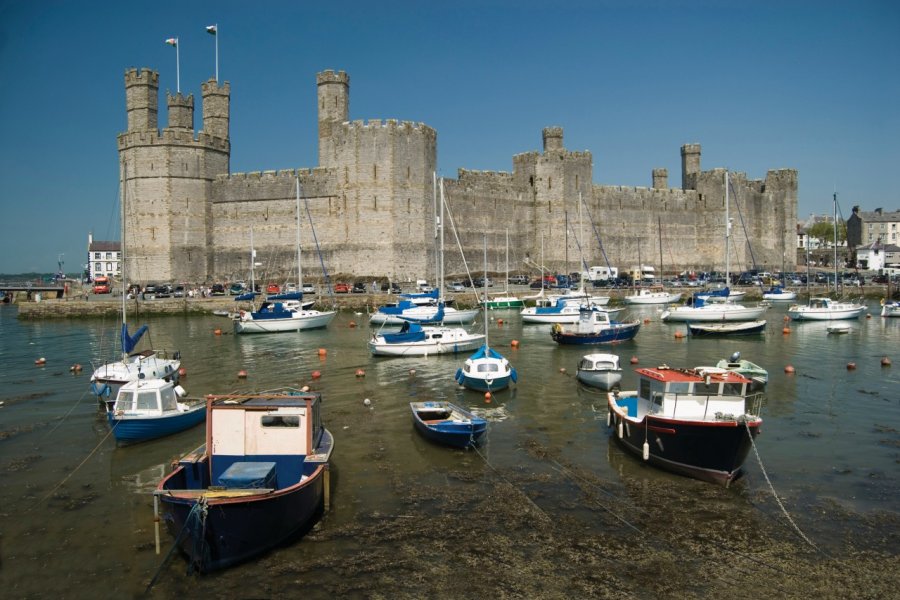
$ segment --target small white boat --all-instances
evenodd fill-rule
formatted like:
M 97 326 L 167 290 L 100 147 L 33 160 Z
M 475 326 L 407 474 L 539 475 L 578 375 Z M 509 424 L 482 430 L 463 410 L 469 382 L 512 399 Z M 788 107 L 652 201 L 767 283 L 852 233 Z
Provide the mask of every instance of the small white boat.
M 836 323 L 836 324 L 827 325 L 826 329 L 829 334 L 845 334 L 850 333 L 851 329 L 850 325 L 843 323 Z
M 881 317 L 900 317 L 900 301 L 893 301 L 889 302 L 883 302 L 881 312 Z
M 527 307 L 520 312 L 523 323 L 575 324 L 579 321 L 581 312 L 581 306 L 577 304 L 569 304 L 564 301 L 560 301 L 555 306 L 547 307 Z M 592 307 L 592 310 L 605 312 L 612 316 L 623 310 L 620 308 L 608 309 L 596 307 Z
M 797 293 L 793 291 L 786 290 L 779 285 L 777 285 L 764 292 L 762 296 L 764 300 L 775 302 L 791 302 L 796 301 Z
M 674 293 L 666 292 L 662 286 L 653 286 L 649 288 L 642 288 L 632 295 L 622 298 L 626 304 L 633 305 L 667 304 L 678 302 L 682 296 L 681 292 Z
M 794 320 L 831 320 L 856 319 L 866 311 L 866 305 L 849 302 L 838 302 L 826 297 L 810 298 L 808 305 L 793 305 L 788 310 L 788 315 Z
M 474 350 L 481 346 L 484 341 L 484 334 L 471 333 L 460 327 L 434 326 L 425 326 L 415 323 L 406 322 L 399 332 L 374 334 L 367 344 L 371 354 L 379 356 L 425 356 L 463 352 Z
M 693 306 L 677 306 L 663 312 L 660 318 L 665 322 L 675 321 L 680 322 L 743 321 L 756 321 L 766 312 L 766 306 L 746 306 L 734 303 L 724 297 L 712 296 L 705 300 L 695 294 Z
M 241 311 L 234 320 L 234 331 L 239 334 L 254 333 L 269 333 L 304 330 L 327 327 L 336 314 L 336 311 L 301 310 L 284 308 L 280 303 L 270 304 L 265 300 L 258 311 Z
M 576 379 L 588 386 L 609 390 L 618 385 L 623 377 L 618 355 L 605 353 L 595 353 L 583 356 L 577 368 Z

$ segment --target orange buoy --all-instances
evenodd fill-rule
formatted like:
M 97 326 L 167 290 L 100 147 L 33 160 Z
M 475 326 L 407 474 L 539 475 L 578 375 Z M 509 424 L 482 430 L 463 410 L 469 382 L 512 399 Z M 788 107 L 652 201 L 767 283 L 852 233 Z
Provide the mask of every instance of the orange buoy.
M 787 374 L 793 374 L 795 373 L 795 369 L 792 365 L 788 365 L 784 367 L 784 372 Z
M 497 319 L 497 322 L 498 326 L 502 326 L 503 324 L 503 319 L 501 318 L 502 319 Z
M 355 328 L 357 325 L 355 321 L 350 321 L 349 323 L 349 327 L 351 328 Z
M 787 315 L 786 314 L 783 318 L 783 321 L 786 322 L 790 321 L 790 317 Z
M 323 348 L 319 348 L 318 351 L 318 355 L 321 357 L 323 357 L 327 355 L 327 350 Z
M 37 365 L 43 365 L 46 363 L 46 359 L 42 357 L 37 359 L 36 358 L 35 363 Z
M 311 373 L 311 377 L 314 379 L 317 379 L 321 377 L 321 372 L 317 370 L 316 370 Z
M 849 362 L 846 367 L 848 371 L 849 370 L 855 370 L 856 368 L 856 363 L 854 362 Z
M 638 364 L 639 361 L 637 357 L 635 356 L 634 356 L 630 359 L 630 363 L 633 364 Z
M 358 378 L 365 377 L 365 371 L 362 369 L 357 369 L 355 373 L 355 376 Z
M 791 333 L 791 329 L 788 327 L 784 327 L 782 331 L 783 334 L 789 334 Z
M 514 348 L 518 348 L 519 346 L 519 341 L 514 339 L 514 340 L 511 341 L 511 347 Z
M 490 392 L 485 392 L 484 398 L 486 403 L 490 403 L 491 401 L 492 396 Z
M 81 365 L 76 363 L 70 367 L 70 371 L 76 373 L 81 371 L 82 370 L 82 366 Z
M 871 319 L 871 314 L 867 313 L 866 315 L 866 319 Z
M 222 330 L 218 328 L 214 330 L 214 335 L 218 336 L 221 335 L 222 335 Z
M 680 339 L 684 337 L 684 333 L 681 331 L 679 330 L 674 333 L 674 337 L 677 339 Z
M 644 324 L 649 324 L 650 322 L 650 318 L 645 318 L 644 320 Z
M 237 373 L 237 377 L 240 378 L 246 378 L 247 376 L 247 371 L 245 370 L 241 370 Z
M 881 358 L 881 366 L 891 366 L 892 363 L 890 358 L 886 356 Z
M 180 377 L 185 377 L 186 375 L 186 369 L 183 367 L 181 367 L 178 372 Z
M 559 371 L 561 374 L 565 374 L 567 372 L 566 369 L 567 368 L 561 367 L 559 370 Z

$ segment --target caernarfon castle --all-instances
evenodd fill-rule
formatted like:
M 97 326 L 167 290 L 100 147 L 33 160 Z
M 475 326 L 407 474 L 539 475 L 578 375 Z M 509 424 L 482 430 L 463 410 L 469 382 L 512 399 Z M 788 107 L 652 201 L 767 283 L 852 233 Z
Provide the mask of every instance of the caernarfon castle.
M 150 69 L 129 69 L 125 74 L 127 130 L 118 136 L 124 217 L 124 234 L 129 280 L 207 282 L 248 278 L 250 270 L 251 228 L 258 276 L 281 281 L 296 273 L 297 221 L 296 181 L 300 181 L 302 265 L 305 277 L 320 277 L 320 256 L 329 272 L 367 279 L 389 277 L 398 281 L 435 277 L 434 183 L 438 133 L 426 124 L 391 120 L 350 121 L 348 73 L 328 71 L 318 73 L 318 167 L 243 173 L 230 173 L 230 84 L 210 80 L 202 84 L 202 130 L 194 132 L 194 95 L 167 94 L 167 127 L 158 128 L 159 73 Z M 445 180 L 446 218 L 445 264 L 448 275 L 466 272 L 456 241 L 457 234 L 470 271 L 483 271 L 483 235 L 488 234 L 488 270 L 501 274 L 505 269 L 508 231 L 510 270 L 535 274 L 542 257 L 544 266 L 554 272 L 580 271 L 581 255 L 588 265 L 611 265 L 625 271 L 637 264 L 663 264 L 666 274 L 687 269 L 725 270 L 725 170 L 701 170 L 701 147 L 695 143 L 681 146 L 681 187 L 669 187 L 667 169 L 653 169 L 651 187 L 595 185 L 591 152 L 566 150 L 561 127 L 544 128 L 542 150 L 516 154 L 511 172 L 459 170 L 456 180 Z M 731 270 L 793 268 L 797 206 L 797 170 L 769 170 L 764 180 L 749 180 L 744 173 L 730 173 Z

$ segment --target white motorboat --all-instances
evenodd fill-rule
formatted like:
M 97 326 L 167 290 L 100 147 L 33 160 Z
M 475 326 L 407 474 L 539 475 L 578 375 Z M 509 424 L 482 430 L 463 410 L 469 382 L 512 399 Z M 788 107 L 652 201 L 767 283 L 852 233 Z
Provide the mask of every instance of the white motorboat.
M 463 352 L 474 350 L 481 346 L 484 340 L 484 334 L 471 333 L 460 327 L 434 326 L 423 326 L 417 323 L 405 322 L 400 332 L 374 334 L 367 344 L 371 354 L 379 356 L 425 356 Z
M 695 302 L 693 306 L 677 306 L 663 312 L 660 318 L 665 322 L 700 322 L 723 321 L 752 321 L 757 320 L 766 312 L 767 306 L 746 306 L 734 303 L 723 297 L 712 296 L 707 302 L 695 297 Z
M 623 298 L 624 302 L 629 305 L 648 305 L 677 303 L 683 295 L 679 292 L 675 293 L 666 292 L 662 286 L 654 286 L 649 288 L 641 288 L 631 295 Z
M 583 356 L 577 368 L 576 379 L 589 386 L 609 390 L 618 385 L 623 377 L 618 355 L 605 353 L 595 353 Z
M 788 310 L 788 315 L 794 320 L 832 320 L 855 319 L 862 315 L 866 310 L 866 305 L 849 302 L 839 302 L 826 297 L 811 298 L 807 305 L 793 305 Z

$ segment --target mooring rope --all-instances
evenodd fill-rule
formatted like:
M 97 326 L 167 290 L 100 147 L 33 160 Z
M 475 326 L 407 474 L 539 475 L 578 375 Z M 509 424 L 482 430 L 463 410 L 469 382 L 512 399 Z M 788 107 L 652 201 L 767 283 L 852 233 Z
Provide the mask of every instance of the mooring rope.
M 203 511 L 205 509 L 200 507 L 202 503 L 198 502 L 191 509 L 180 532 L 178 533 L 172 546 L 157 569 L 153 577 L 145 589 L 144 593 L 148 594 L 157 581 L 163 569 L 167 564 L 171 557 L 179 547 L 184 535 L 188 530 L 195 512 Z M 205 522 L 205 515 L 203 519 Z
M 511 482 L 491 464 L 487 458 L 480 451 L 476 446 L 472 446 L 473 451 L 483 460 L 486 465 L 506 483 L 521 494 L 548 522 L 553 523 L 553 521 L 548 514 L 533 501 L 530 496 L 516 486 Z
M 758 451 L 752 434 L 750 430 L 749 425 L 745 419 L 744 424 L 754 452 L 763 475 L 778 505 L 790 524 L 801 538 L 814 549 L 821 552 L 821 551 L 802 531 L 794 521 L 781 501 L 765 469 Z

